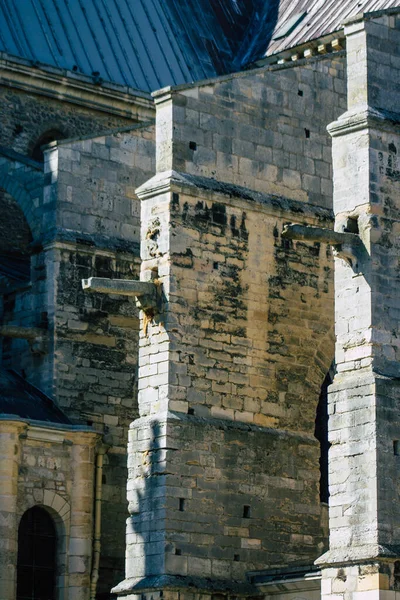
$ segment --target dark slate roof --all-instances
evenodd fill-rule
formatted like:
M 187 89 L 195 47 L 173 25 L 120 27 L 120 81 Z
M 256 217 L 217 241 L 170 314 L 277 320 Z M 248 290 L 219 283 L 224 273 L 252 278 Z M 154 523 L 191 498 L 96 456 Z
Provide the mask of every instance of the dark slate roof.
M 45 64 L 90 76 L 98 83 L 104 80 L 149 92 L 166 86 L 191 82 L 238 70 L 264 57 L 339 29 L 343 20 L 359 12 L 376 10 L 400 5 L 400 0 L 124 0 L 0 0 L 0 51 L 30 60 L 38 66 Z M 306 12 L 305 17 L 300 21 L 298 16 Z M 282 35 L 287 24 L 289 31 Z
M 30 420 L 45 422 L 56 424 L 71 425 L 71 423 L 64 413 L 56 406 L 52 400 L 13 371 L 0 368 L 0 416 L 7 415 L 12 415 Z

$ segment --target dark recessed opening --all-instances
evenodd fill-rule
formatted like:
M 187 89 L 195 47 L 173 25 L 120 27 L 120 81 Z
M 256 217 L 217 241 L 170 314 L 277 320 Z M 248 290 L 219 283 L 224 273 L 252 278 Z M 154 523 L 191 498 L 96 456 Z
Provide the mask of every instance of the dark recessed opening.
M 349 217 L 347 220 L 346 226 L 344 231 L 347 232 L 355 234 L 359 234 L 358 218 L 356 217 Z
M 251 514 L 251 510 L 249 505 L 244 505 L 243 510 L 243 518 L 250 518 Z
M 233 559 L 235 562 L 239 562 L 240 560 L 240 556 L 237 554 L 235 554 Z
M 194 408 L 190 407 L 188 409 L 188 414 L 190 415 L 194 415 L 195 413 L 195 412 Z
M 21 599 L 40 599 L 55 598 L 56 588 L 57 539 L 55 526 L 52 518 L 43 508 L 35 506 L 23 514 L 19 525 L 18 534 L 17 579 L 17 589 L 16 598 Z
M 92 426 L 93 425 L 93 421 L 91 420 L 87 420 L 87 424 L 88 426 Z
M 32 159 L 38 162 L 44 162 L 44 157 L 42 148 L 52 142 L 60 140 L 65 139 L 65 135 L 60 131 L 56 129 L 48 131 L 41 135 L 35 144 L 31 153 Z
M 395 456 L 399 456 L 400 454 L 400 445 L 399 440 L 394 440 L 393 443 L 393 452 Z
M 189 147 L 190 149 L 195 151 L 196 149 L 197 151 L 197 146 L 196 142 L 192 141 L 189 142 Z
M 219 263 L 218 262 L 214 262 L 213 264 L 213 268 L 214 270 L 218 270 L 219 266 Z
M 179 498 L 179 511 L 183 512 L 185 509 L 185 499 L 183 498 Z
M 302 97 L 304 93 L 302 92 L 304 91 L 299 89 L 298 91 L 298 95 Z
M 180 556 L 182 553 L 181 549 L 177 548 L 175 550 L 175 555 L 176 555 Z
M 305 136 L 308 140 L 310 137 L 310 130 L 306 128 L 304 129 L 305 133 Z
M 328 460 L 328 456 L 330 445 L 328 438 L 328 422 L 329 418 L 328 411 L 328 388 L 332 381 L 331 374 L 328 372 L 322 386 L 316 413 L 315 428 L 314 434 L 320 445 L 320 457 L 319 461 L 320 465 L 320 503 L 328 503 L 329 499 L 329 486 L 328 473 L 329 469 Z M 333 372 L 334 366 L 332 369 L 332 374 Z

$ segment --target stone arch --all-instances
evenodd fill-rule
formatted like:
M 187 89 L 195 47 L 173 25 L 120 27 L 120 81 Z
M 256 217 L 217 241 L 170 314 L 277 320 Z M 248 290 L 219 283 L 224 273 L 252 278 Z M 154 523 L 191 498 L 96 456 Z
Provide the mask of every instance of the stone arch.
M 0 187 L 13 197 L 21 209 L 31 230 L 34 241 L 40 234 L 40 222 L 35 211 L 42 200 L 43 188 L 43 172 L 33 168 L 27 167 L 16 169 L 14 161 L 8 159 L 0 168 Z
M 18 513 L 17 526 L 17 531 L 23 515 L 31 508 L 35 506 L 42 508 L 47 511 L 52 518 L 55 526 L 57 538 L 57 560 L 56 583 L 56 600 L 63 600 L 67 597 L 68 581 L 68 551 L 71 509 L 70 504 L 66 499 L 52 490 L 45 490 L 35 490 L 34 494 L 35 498 L 24 502 L 22 511 Z

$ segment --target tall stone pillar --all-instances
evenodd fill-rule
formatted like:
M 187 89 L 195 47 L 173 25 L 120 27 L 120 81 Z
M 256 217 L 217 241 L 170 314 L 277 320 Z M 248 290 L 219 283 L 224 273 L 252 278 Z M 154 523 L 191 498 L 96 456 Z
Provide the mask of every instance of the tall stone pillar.
M 71 489 L 71 503 L 70 532 L 68 552 L 69 593 L 68 600 L 88 600 L 90 593 L 90 579 L 92 563 L 93 515 L 94 493 L 94 467 L 96 452 L 95 446 L 98 439 L 90 434 L 81 433 L 81 444 L 76 444 L 72 447 L 73 469 L 74 480 Z
M 0 522 L 1 532 L 0 573 L 0 589 L 2 598 L 13 599 L 16 593 L 16 572 L 18 545 L 17 502 L 18 482 L 18 470 L 20 462 L 21 450 L 20 436 L 26 428 L 26 424 L 20 422 L 4 421 L 0 423 Z
M 365 15 L 346 24 L 348 73 L 348 112 L 329 126 L 333 142 L 335 228 L 359 234 L 365 247 L 355 253 L 349 252 L 346 260 L 336 257 L 335 271 L 336 353 L 337 372 L 329 394 L 330 475 L 330 550 L 317 561 L 323 566 L 322 600 L 395 600 L 400 590 L 400 338 L 399 330 L 400 252 L 400 126 L 399 102 L 400 76 L 398 57 L 393 56 L 400 46 L 400 16 L 394 11 Z

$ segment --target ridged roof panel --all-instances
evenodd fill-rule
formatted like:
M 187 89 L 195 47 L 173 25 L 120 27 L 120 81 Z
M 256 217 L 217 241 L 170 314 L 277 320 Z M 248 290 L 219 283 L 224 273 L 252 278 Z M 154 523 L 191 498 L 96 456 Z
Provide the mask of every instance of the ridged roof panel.
M 400 0 L 283 0 L 275 3 L 277 15 L 270 14 L 269 19 L 263 23 L 246 48 L 242 48 L 242 64 L 249 63 L 320 38 L 332 33 L 341 29 L 344 21 L 360 13 L 371 12 L 400 6 Z M 287 23 L 296 22 L 296 17 L 299 17 L 299 23 L 289 30 L 289 34 L 280 37 L 279 34 Z
M 400 5 L 400 0 L 137 0 L 0 0 L 0 51 L 27 59 L 35 63 L 41 63 L 95 77 L 97 82 L 104 80 L 149 92 L 166 86 L 187 83 L 235 71 L 258 60 L 338 30 L 345 19 L 360 12 L 380 10 Z M 288 33 L 277 39 L 277 33 L 290 23 L 295 23 Z M 302 21 L 296 18 L 306 12 Z
M 98 74 L 102 79 L 148 91 L 170 84 L 176 84 L 193 80 L 185 57 L 181 50 L 176 36 L 161 7 L 161 0 L 0 0 L 0 50 L 31 60 L 89 75 Z M 204 73 L 195 73 L 202 77 Z
M 30 60 L 34 63 L 42 63 L 84 74 L 145 91 L 152 91 L 168 85 L 182 84 L 232 71 L 232 58 L 237 52 L 241 39 L 251 20 L 254 6 L 263 0 L 0 0 L 0 51 Z

